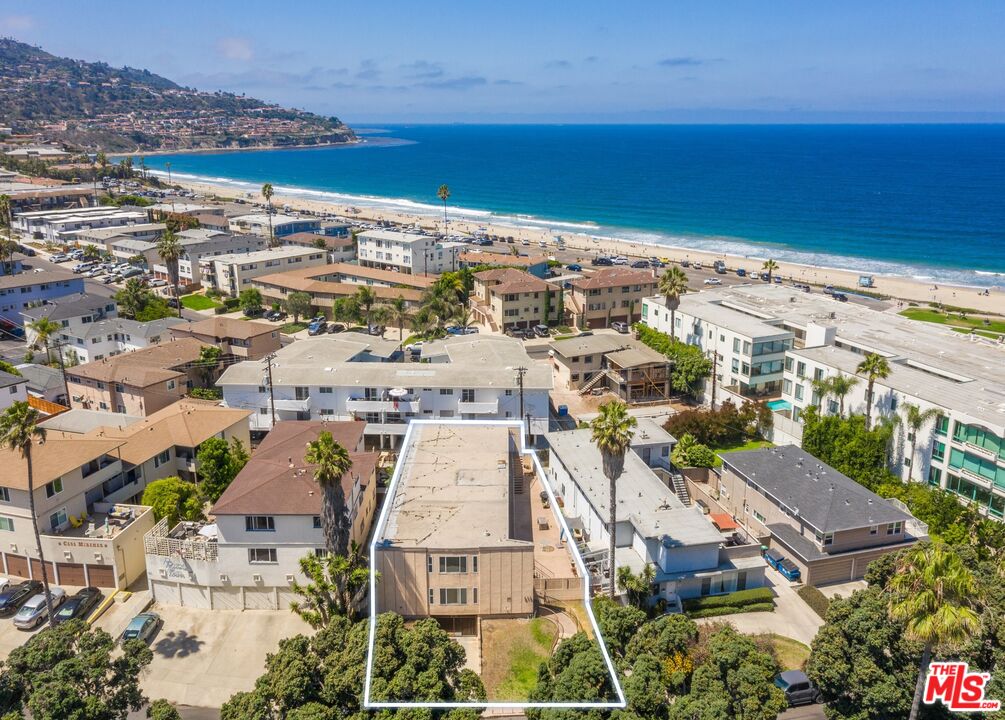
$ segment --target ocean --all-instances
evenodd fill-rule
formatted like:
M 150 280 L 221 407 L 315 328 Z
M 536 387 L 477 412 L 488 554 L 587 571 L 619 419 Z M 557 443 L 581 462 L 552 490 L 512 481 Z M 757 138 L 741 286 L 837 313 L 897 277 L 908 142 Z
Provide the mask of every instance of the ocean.
M 435 193 L 442 182 L 450 185 L 449 213 L 477 220 L 551 228 L 557 234 L 573 232 L 858 270 L 981 286 L 1005 285 L 1005 125 L 663 126 L 498 125 L 378 126 L 361 130 L 365 143 L 349 147 L 171 155 L 146 158 L 147 167 L 162 170 L 169 161 L 173 177 L 223 183 L 257 194 L 262 182 L 272 182 L 278 194 L 294 194 L 360 205 L 386 205 L 424 215 L 443 212 Z

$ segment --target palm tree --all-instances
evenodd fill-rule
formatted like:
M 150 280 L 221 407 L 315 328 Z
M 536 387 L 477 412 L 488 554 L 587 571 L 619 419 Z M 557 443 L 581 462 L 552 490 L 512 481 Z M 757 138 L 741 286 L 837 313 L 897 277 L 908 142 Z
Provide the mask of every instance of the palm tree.
M 47 363 L 51 363 L 51 353 L 50 340 L 53 335 L 61 329 L 61 325 L 52 320 L 46 316 L 43 316 L 31 323 L 29 327 L 36 335 L 35 342 L 33 346 L 35 349 L 44 348 L 46 352 Z
M 923 410 L 917 405 L 910 403 L 905 403 L 905 421 L 909 430 L 910 444 L 910 450 L 908 470 L 908 481 L 910 481 L 913 473 L 913 468 L 916 455 L 917 436 L 922 429 L 928 422 L 940 413 L 936 408 L 930 408 Z
M 637 423 L 636 418 L 628 414 L 626 404 L 618 400 L 613 400 L 599 407 L 600 414 L 590 423 L 592 439 L 601 452 L 604 476 L 609 480 L 609 544 L 608 569 L 609 595 L 613 599 L 616 594 L 615 550 L 616 528 L 616 483 L 623 471 L 625 454 L 630 444 Z
M 40 565 L 49 627 L 56 627 L 51 600 L 45 559 L 41 542 L 35 505 L 32 447 L 35 443 L 44 444 L 47 430 L 38 426 L 42 418 L 40 413 L 23 401 L 15 401 L 0 417 L 0 446 L 19 453 L 26 464 L 29 508 Z
M 265 183 L 262 187 L 261 192 L 262 196 L 267 200 L 267 211 L 269 222 L 269 240 L 268 245 L 270 248 L 275 246 L 275 242 L 272 218 L 272 205 L 271 200 L 274 194 L 274 190 L 271 183 Z
M 150 301 L 151 297 L 151 291 L 145 286 L 144 281 L 137 278 L 130 278 L 126 282 L 122 289 L 115 294 L 115 299 L 119 306 L 119 311 L 129 317 L 135 318 L 147 305 Z
M 979 618 L 973 607 L 978 591 L 978 585 L 971 571 L 957 554 L 940 543 L 932 543 L 913 548 L 901 559 L 896 573 L 889 582 L 893 596 L 890 603 L 890 614 L 893 619 L 906 622 L 906 636 L 924 644 L 909 720 L 916 720 L 919 711 L 924 682 L 933 650 L 952 649 L 971 637 L 978 630 Z
M 108 160 L 105 152 L 99 151 L 96 156 L 96 160 L 101 169 L 101 174 L 104 178 L 107 174 L 108 164 Z
M 777 262 L 773 259 L 769 259 L 764 262 L 762 266 L 762 270 L 766 271 L 767 275 L 767 282 L 771 283 L 773 273 L 778 270 L 779 267 Z
M 6 227 L 8 236 L 0 253 L 0 258 L 8 257 L 8 264 L 7 273 L 13 275 L 14 273 L 14 267 L 13 256 L 17 249 L 17 245 L 13 239 L 13 232 L 12 205 L 10 196 L 6 194 L 0 194 L 0 227 Z
M 443 233 L 446 238 L 447 234 L 447 201 L 451 193 L 447 184 L 441 184 L 438 189 L 437 194 L 438 198 L 443 202 L 444 231 Z
M 823 413 L 822 409 L 824 401 L 833 391 L 833 377 L 826 377 L 821 379 L 813 380 L 811 384 L 813 390 L 819 397 L 818 408 L 821 409 L 821 416 Z
M 472 319 L 472 312 L 470 306 L 466 304 L 463 304 L 455 308 L 452 319 L 458 326 L 466 330 L 471 325 Z
M 839 417 L 844 417 L 844 406 L 845 398 L 854 386 L 858 383 L 859 379 L 853 376 L 838 374 L 829 379 L 829 389 L 831 394 L 838 398 L 839 402 Z
M 409 316 L 407 303 L 403 297 L 399 295 L 396 299 L 392 300 L 388 305 L 391 317 L 396 324 L 399 331 L 399 352 L 403 350 L 403 327 Z M 404 359 L 404 354 L 401 358 Z
M 308 442 L 304 461 L 315 466 L 314 477 L 322 491 L 321 523 L 327 549 L 330 554 L 345 555 L 348 546 L 350 531 L 345 495 L 342 486 L 342 477 L 351 470 L 353 464 L 345 447 L 335 441 L 331 433 L 327 431 L 321 431 L 316 440 Z
M 671 337 L 675 337 L 675 313 L 680 304 L 680 299 L 688 290 L 688 278 L 685 272 L 679 266 L 672 266 L 659 278 L 658 291 L 666 297 L 666 305 L 671 314 Z
M 871 415 L 874 396 L 874 384 L 876 380 L 888 378 L 891 371 L 889 364 L 886 358 L 875 353 L 869 353 L 856 369 L 856 373 L 865 376 L 867 380 L 866 409 L 865 419 L 866 429 L 870 429 L 871 421 Z
M 369 287 L 365 286 L 360 286 L 357 290 L 353 297 L 357 305 L 360 309 L 362 317 L 367 325 L 371 324 L 371 317 L 372 309 L 377 300 L 375 292 Z
M 85 261 L 95 261 L 100 259 L 101 254 L 99 250 L 95 245 L 89 244 L 84 246 L 82 256 Z
M 176 235 L 169 229 L 165 229 L 157 244 L 157 250 L 158 254 L 167 267 L 169 278 L 173 286 L 175 298 L 178 302 L 178 316 L 181 317 L 181 306 L 179 287 L 180 283 L 178 261 L 184 251 Z

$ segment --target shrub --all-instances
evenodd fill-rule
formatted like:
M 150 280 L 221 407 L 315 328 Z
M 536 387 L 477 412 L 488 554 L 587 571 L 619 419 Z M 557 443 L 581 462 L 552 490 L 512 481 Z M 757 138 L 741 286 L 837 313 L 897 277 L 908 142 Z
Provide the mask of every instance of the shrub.
M 743 607 L 754 604 L 765 603 L 773 604 L 774 595 L 770 588 L 752 588 L 723 595 L 709 596 L 684 600 L 684 609 L 688 611 L 731 606 L 736 607 Z
M 818 615 L 822 618 L 825 618 L 829 607 L 830 601 L 822 592 L 815 587 L 807 585 L 798 589 L 797 593 L 814 611 Z
M 189 396 L 196 399 L 213 400 L 218 400 L 222 399 L 222 390 L 218 388 L 192 388 L 189 392 Z
M 232 311 L 237 310 L 240 306 L 240 299 L 235 297 L 228 297 L 223 300 L 223 306 L 229 310 L 227 311 Z
M 232 311 L 225 305 L 221 305 L 214 308 L 214 313 L 218 315 L 225 314 Z
M 760 602 L 740 607 L 734 606 L 728 606 L 712 607 L 689 611 L 686 613 L 690 618 L 694 619 L 750 612 L 770 612 L 774 610 L 774 606 L 773 602 Z

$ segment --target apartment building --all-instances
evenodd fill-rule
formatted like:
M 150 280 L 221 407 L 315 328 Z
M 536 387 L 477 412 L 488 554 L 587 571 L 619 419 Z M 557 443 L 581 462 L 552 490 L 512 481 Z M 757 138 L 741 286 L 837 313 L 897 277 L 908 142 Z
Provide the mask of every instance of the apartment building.
M 183 398 L 191 387 L 204 386 L 212 383 L 218 369 L 205 367 L 198 362 L 203 343 L 193 338 L 183 338 L 157 344 L 147 348 L 80 365 L 67 369 L 67 381 L 72 408 L 103 410 L 137 416 L 147 416 Z
M 718 347 L 733 348 L 727 333 L 752 321 L 777 330 L 777 334 L 760 336 L 766 342 L 787 344 L 779 360 L 776 346 L 761 346 L 771 353 L 758 356 L 757 362 L 771 361 L 772 372 L 781 362 L 781 380 L 765 398 L 774 413 L 773 439 L 777 443 L 802 443 L 802 412 L 812 404 L 828 415 L 841 412 L 842 400 L 834 396 L 820 397 L 814 390 L 814 381 L 841 375 L 858 379 L 843 401 L 844 414 L 866 412 L 867 381 L 856 373 L 858 364 L 871 352 L 885 357 L 892 370 L 888 378 L 875 381 L 872 418 L 904 418 L 904 406 L 909 403 L 924 409 L 934 408 L 939 415 L 914 435 L 905 421 L 895 425 L 890 468 L 906 480 L 923 481 L 948 490 L 986 515 L 1000 520 L 1005 514 L 1005 387 L 1000 369 L 1005 361 L 1005 345 L 976 335 L 964 336 L 937 325 L 914 321 L 898 315 L 781 286 L 739 285 L 684 296 L 681 306 L 695 309 L 707 336 L 728 338 Z M 655 310 L 644 322 L 666 332 L 670 322 L 661 297 L 646 300 L 647 311 Z M 720 383 L 716 403 L 729 396 L 730 387 Z M 744 357 L 752 370 L 755 358 L 744 356 L 741 343 L 740 378 L 744 370 Z M 732 358 L 724 352 L 719 366 L 731 364 Z
M 89 324 L 103 320 L 118 317 L 117 305 L 113 299 L 86 293 L 76 293 L 67 295 L 45 303 L 26 308 L 21 313 L 23 325 L 25 329 L 25 344 L 30 347 L 37 343 L 37 335 L 30 325 L 45 317 L 60 326 L 64 332 L 79 333 Z
M 298 565 L 304 555 L 326 552 L 321 522 L 321 492 L 313 476 L 315 467 L 304 462 L 305 446 L 325 430 L 349 451 L 352 467 L 341 480 L 351 523 L 351 540 L 363 545 L 368 537 L 376 508 L 377 467 L 378 453 L 362 453 L 363 422 L 279 422 L 257 449 L 251 459 L 212 508 L 213 524 L 182 523 L 171 529 L 163 519 L 147 535 L 145 542 L 147 574 L 152 596 L 160 603 L 218 609 L 286 609 L 296 597 L 290 588 L 292 581 L 307 582 Z
M 78 231 L 74 237 L 78 244 L 86 244 L 93 245 L 104 251 L 116 240 L 135 240 L 156 243 L 167 227 L 164 223 L 140 223 L 126 226 L 98 228 Z
M 912 516 L 796 446 L 784 446 L 724 454 L 717 489 L 719 503 L 755 535 L 793 561 L 800 569 L 802 580 L 810 586 L 861 579 L 869 563 L 887 553 L 899 551 L 923 538 L 913 534 L 916 524 Z
M 342 262 L 333 264 L 323 268 L 323 273 L 311 274 L 313 278 L 330 282 L 357 285 L 365 285 L 372 288 L 384 288 L 407 289 L 423 291 L 436 284 L 436 278 L 423 275 L 404 275 L 400 272 Z
M 0 275 L 0 319 L 12 325 L 21 325 L 23 312 L 29 308 L 69 296 L 83 294 L 85 290 L 83 278 L 60 268 L 52 268 L 43 273 L 23 272 L 16 274 L 8 274 Z
M 215 257 L 226 255 L 257 252 L 264 249 L 267 242 L 265 238 L 254 235 L 231 235 L 204 228 L 195 228 L 176 233 L 183 252 L 178 262 L 179 279 L 183 290 L 194 290 L 200 288 L 203 280 L 201 270 L 203 261 Z M 159 256 L 152 266 L 153 275 L 162 279 L 169 279 L 167 267 L 159 260 Z
M 92 186 L 72 185 L 54 186 L 3 180 L 0 184 L 0 194 L 7 194 L 10 199 L 12 213 L 16 215 L 28 212 L 38 212 L 59 209 L 88 207 L 94 203 L 95 191 Z
M 550 325 L 561 320 L 563 314 L 562 305 L 562 289 L 525 272 L 511 268 L 501 268 L 482 271 L 474 274 L 474 286 L 471 298 L 471 307 L 476 320 L 496 330 L 525 329 L 540 325 Z
M 147 348 L 171 339 L 169 328 L 185 321 L 173 317 L 147 322 L 143 322 L 122 318 L 114 318 L 102 320 L 83 325 L 74 330 L 68 328 L 59 332 L 58 337 L 60 344 L 59 349 L 65 361 L 72 366 L 98 361 L 110 357 Z
M 215 345 L 223 351 L 226 363 L 236 359 L 247 359 L 256 360 L 280 349 L 281 344 L 279 331 L 276 326 L 261 322 L 247 321 L 232 318 L 215 316 L 199 321 L 184 321 L 171 327 L 171 335 L 174 339 L 193 338 L 206 345 Z
M 238 296 L 244 289 L 251 289 L 253 280 L 259 276 L 277 273 L 287 270 L 305 267 L 314 267 L 328 264 L 327 252 L 319 249 L 285 245 L 246 253 L 236 253 L 207 257 L 200 261 L 200 269 L 201 283 L 204 288 L 222 291 L 232 296 Z
M 584 393 L 596 388 L 608 390 L 627 402 L 636 402 L 668 399 L 671 391 L 672 362 L 664 355 L 649 348 L 639 341 L 626 335 L 605 333 L 571 338 L 550 342 L 550 355 L 559 387 Z
M 763 586 L 765 566 L 757 541 L 720 531 L 698 507 L 690 506 L 652 470 L 672 447 L 673 437 L 653 431 L 636 440 L 625 456 L 624 470 L 618 481 L 614 568 L 628 567 L 637 575 L 649 564 L 656 572 L 650 602 L 670 601 L 726 593 Z M 549 461 L 546 472 L 553 491 L 562 498 L 562 511 L 580 547 L 595 587 L 605 586 L 609 563 L 609 482 L 603 472 L 603 461 L 588 429 L 547 433 Z M 641 457 L 648 448 L 649 462 Z
M 356 260 L 356 244 L 354 239 L 348 234 L 336 236 L 324 234 L 310 233 L 294 233 L 283 237 L 283 244 L 327 250 L 329 263 L 337 263 L 350 262 Z
M 27 402 L 28 398 L 28 380 L 22 376 L 9 373 L 4 371 L 0 371 L 0 413 L 8 408 L 15 402 Z
M 465 634 L 477 634 L 477 621 L 487 617 L 529 617 L 535 610 L 534 582 L 535 550 L 532 534 L 532 497 L 513 482 L 522 473 L 519 428 L 500 425 L 421 423 L 412 426 L 410 441 L 401 452 L 385 524 L 377 529 L 377 549 L 372 564 L 380 576 L 374 600 L 377 612 L 395 612 L 407 618 L 435 617 L 448 629 Z
M 303 218 L 281 214 L 273 214 L 271 218 L 271 228 L 274 237 L 280 238 L 297 233 L 317 233 L 321 231 L 321 224 L 319 220 L 311 218 Z M 257 235 L 268 239 L 270 231 L 270 220 L 269 215 L 262 213 L 237 216 L 229 219 L 229 228 L 231 232 Z
M 405 233 L 387 230 L 371 230 L 357 235 L 357 256 L 360 265 L 409 274 L 437 274 L 458 269 L 458 258 L 465 244 L 454 242 L 443 242 L 436 237 L 411 233 Z
M 565 311 L 571 324 L 582 329 L 610 327 L 613 322 L 633 323 L 640 319 L 644 298 L 654 295 L 657 289 L 658 279 L 652 270 L 612 267 L 599 270 L 590 275 L 570 280 L 565 297 Z
M 252 281 L 252 287 L 258 289 L 267 302 L 283 302 L 291 292 L 306 292 L 311 298 L 311 304 L 316 311 L 331 317 L 334 305 L 337 300 L 351 297 L 357 293 L 361 283 L 353 281 L 336 281 L 329 279 L 342 273 L 330 270 L 333 266 L 326 265 L 259 276 Z M 400 298 L 404 299 L 408 307 L 414 309 L 421 304 L 423 291 L 409 287 L 389 287 L 375 282 L 370 288 L 380 303 L 387 303 Z M 410 284 L 420 276 L 389 273 L 402 280 L 402 284 Z M 367 268 L 359 268 L 369 272 L 386 272 Z M 365 276 L 357 275 L 355 279 L 360 279 Z
M 104 228 L 121 227 L 146 223 L 147 215 L 142 209 L 136 208 L 108 206 L 96 206 L 54 210 L 46 210 L 20 213 L 14 216 L 13 223 L 14 229 L 37 240 L 62 244 L 75 243 L 78 232 Z
M 497 336 L 463 336 L 427 343 L 422 348 L 423 363 L 400 362 L 398 343 L 353 332 L 298 340 L 276 352 L 272 365 L 272 387 L 268 387 L 268 367 L 264 361 L 248 361 L 230 365 L 217 382 L 226 406 L 255 410 L 251 423 L 252 431 L 269 431 L 274 420 L 364 420 L 368 447 L 398 448 L 411 419 L 461 418 L 466 419 L 529 419 L 532 434 L 547 432 L 552 381 L 550 368 L 530 359 L 520 340 Z M 518 368 L 525 368 L 521 398 Z
M 225 233 L 229 232 L 229 220 L 223 213 L 221 208 L 221 212 L 218 214 L 214 212 L 201 211 L 190 214 L 199 224 L 199 228 Z
M 458 255 L 458 268 L 474 268 L 487 265 L 508 267 L 524 271 L 540 279 L 548 279 L 550 270 L 549 259 L 546 255 L 509 255 L 497 253 L 486 253 L 475 250 L 465 250 Z
M 53 368 L 45 365 L 24 363 L 14 366 L 26 381 L 26 391 L 29 398 L 35 398 L 45 403 L 51 403 L 61 405 L 65 407 L 70 405 L 66 395 L 62 373 L 59 368 Z

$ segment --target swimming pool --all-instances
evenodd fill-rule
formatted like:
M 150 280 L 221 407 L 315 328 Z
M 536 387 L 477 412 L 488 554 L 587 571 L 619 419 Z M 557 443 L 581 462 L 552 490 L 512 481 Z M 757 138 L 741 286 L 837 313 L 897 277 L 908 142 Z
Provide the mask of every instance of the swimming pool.
M 782 411 L 789 410 L 793 407 L 790 402 L 786 400 L 778 399 L 780 400 L 773 400 L 766 403 L 767 407 L 773 411 L 777 412 Z

